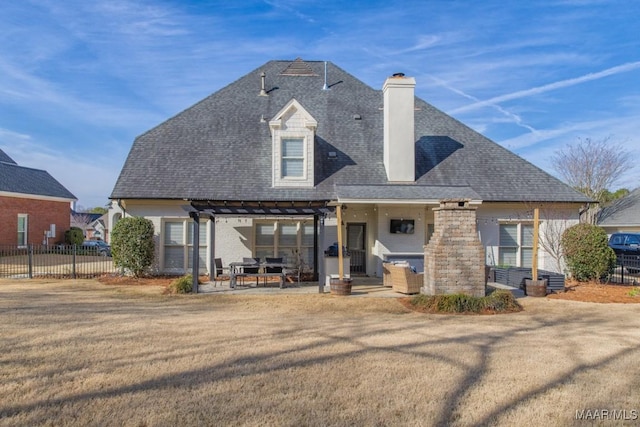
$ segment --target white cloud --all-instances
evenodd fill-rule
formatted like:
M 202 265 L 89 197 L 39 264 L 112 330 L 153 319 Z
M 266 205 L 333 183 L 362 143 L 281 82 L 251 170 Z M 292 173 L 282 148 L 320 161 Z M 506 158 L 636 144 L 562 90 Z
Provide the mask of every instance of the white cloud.
M 31 139 L 29 135 L 17 132 L 2 128 L 0 128 L 0 140 L 9 141 L 7 140 L 14 141 L 27 141 Z

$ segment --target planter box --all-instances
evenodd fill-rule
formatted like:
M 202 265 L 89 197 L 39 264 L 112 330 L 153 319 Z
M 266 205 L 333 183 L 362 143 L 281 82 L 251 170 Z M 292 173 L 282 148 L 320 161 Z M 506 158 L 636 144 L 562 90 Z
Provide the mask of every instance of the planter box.
M 531 277 L 531 268 L 515 267 L 493 267 L 495 274 L 495 282 L 514 287 L 525 289 L 524 280 Z M 552 292 L 564 292 L 565 288 L 565 276 L 562 274 L 542 270 L 538 270 L 538 275 L 539 279 L 547 279 L 547 289 Z
M 554 273 L 555 272 L 550 272 L 543 270 L 539 270 L 538 274 L 539 278 L 547 280 L 547 290 L 553 292 L 565 292 L 565 278 L 564 274 Z
M 493 277 L 495 282 L 506 285 L 508 280 L 508 268 L 495 267 L 494 270 L 494 275 Z

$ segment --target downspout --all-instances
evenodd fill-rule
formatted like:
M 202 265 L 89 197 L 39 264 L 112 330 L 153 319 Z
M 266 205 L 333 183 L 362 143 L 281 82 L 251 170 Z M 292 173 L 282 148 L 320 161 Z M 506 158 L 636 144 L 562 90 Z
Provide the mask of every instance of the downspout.
M 199 263 L 199 246 L 200 244 L 199 239 L 200 217 L 199 212 L 190 212 L 189 216 L 193 219 L 194 228 L 193 235 L 193 245 L 192 252 L 193 250 L 192 261 L 192 292 L 198 294 Z
M 123 218 L 126 217 L 126 211 L 124 207 L 122 206 L 121 199 L 118 199 L 117 202 L 118 207 L 122 210 L 123 214 Z

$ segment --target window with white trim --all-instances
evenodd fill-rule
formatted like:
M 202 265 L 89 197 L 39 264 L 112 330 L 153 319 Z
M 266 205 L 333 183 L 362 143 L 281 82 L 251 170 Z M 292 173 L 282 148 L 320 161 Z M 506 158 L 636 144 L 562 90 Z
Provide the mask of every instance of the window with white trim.
M 207 226 L 206 222 L 200 222 L 199 227 L 199 269 L 200 273 L 206 273 L 207 269 L 206 267 L 207 257 Z M 186 271 L 192 271 L 193 261 L 194 231 L 195 227 L 193 221 L 187 222 L 187 262 Z
M 162 270 L 168 272 L 184 272 L 191 271 L 193 263 L 194 224 L 191 219 L 177 219 L 175 220 L 165 220 L 163 227 L 163 263 Z M 200 223 L 199 242 L 199 267 L 201 273 L 206 272 L 207 252 L 208 245 L 207 236 L 207 223 Z
M 520 252 L 521 250 L 520 258 L 522 267 L 532 267 L 533 251 L 533 224 L 520 224 L 521 229 L 521 233 Z
M 304 138 L 282 138 L 282 145 L 281 170 L 281 178 L 285 179 L 290 178 L 304 178 L 305 173 Z
M 528 223 L 505 223 L 499 225 L 499 265 L 508 266 L 527 267 L 531 267 L 532 263 L 533 245 L 533 225 Z
M 27 246 L 28 240 L 28 214 L 18 214 L 17 221 L 17 242 L 18 246 Z
M 275 221 L 261 222 L 255 224 L 255 241 L 254 256 L 263 260 L 267 257 L 282 257 L 284 263 L 295 265 L 298 253 L 308 269 L 313 268 L 313 255 L 314 229 L 312 221 Z

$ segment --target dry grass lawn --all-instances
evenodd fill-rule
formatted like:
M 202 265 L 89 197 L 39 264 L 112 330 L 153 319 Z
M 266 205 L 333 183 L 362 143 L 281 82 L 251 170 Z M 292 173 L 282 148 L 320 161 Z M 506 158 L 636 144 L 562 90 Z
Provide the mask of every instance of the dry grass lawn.
M 628 417 L 640 409 L 640 310 L 637 304 L 599 304 L 549 299 L 522 299 L 525 312 L 493 316 L 427 315 L 407 311 L 395 298 L 363 298 L 320 295 L 241 296 L 235 295 L 164 296 L 160 286 L 113 286 L 91 281 L 0 281 L 0 425 L 115 425 L 130 426 L 219 425 L 338 426 L 524 425 L 531 426 L 586 425 L 574 419 L 577 410 L 625 410 Z

